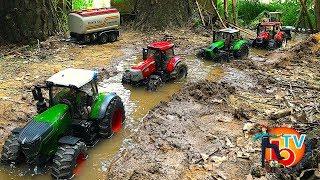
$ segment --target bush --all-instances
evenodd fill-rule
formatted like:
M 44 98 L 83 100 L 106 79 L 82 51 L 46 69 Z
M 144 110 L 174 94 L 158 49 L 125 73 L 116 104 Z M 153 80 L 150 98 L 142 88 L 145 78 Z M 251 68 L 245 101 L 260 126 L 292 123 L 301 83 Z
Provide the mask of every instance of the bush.
M 282 1 L 276 0 L 270 1 L 272 2 L 268 4 L 255 0 L 239 0 L 237 4 L 238 22 L 245 26 L 252 25 L 259 21 L 257 17 L 266 11 L 278 11 L 283 12 L 282 17 L 283 24 L 293 26 L 297 20 L 299 16 L 300 8 L 300 2 L 296 0 L 288 0 Z M 315 14 L 312 0 L 307 0 L 308 11 L 314 26 L 316 21 L 315 18 Z M 219 0 L 218 3 L 218 9 L 222 16 L 224 11 L 223 8 L 223 0 Z M 229 1 L 228 8 L 230 19 L 232 14 L 232 0 L 227 0 Z
M 93 0 L 72 0 L 72 9 L 75 10 L 79 10 L 91 8 L 93 4 Z

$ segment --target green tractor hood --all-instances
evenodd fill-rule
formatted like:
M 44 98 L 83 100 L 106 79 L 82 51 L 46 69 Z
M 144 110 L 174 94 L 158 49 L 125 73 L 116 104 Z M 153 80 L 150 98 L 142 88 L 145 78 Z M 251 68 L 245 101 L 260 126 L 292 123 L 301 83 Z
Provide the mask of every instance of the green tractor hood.
M 239 41 L 234 41 L 232 45 L 232 49 L 233 51 L 237 51 L 241 49 L 240 48 L 244 45 L 248 44 L 248 41 L 244 40 L 237 40 Z
M 31 121 L 23 128 L 19 134 L 18 140 L 21 145 L 22 151 L 26 158 L 28 162 L 32 162 L 38 155 L 40 151 L 44 150 L 48 150 L 50 153 L 54 148 L 49 147 L 55 145 L 55 139 L 52 139 L 53 136 L 57 138 L 64 133 L 68 126 L 71 122 L 70 118 L 68 111 L 69 107 L 64 104 L 58 104 L 48 109 L 42 113 L 35 116 L 32 121 Z
M 215 58 L 213 57 L 217 56 L 218 50 L 224 47 L 225 43 L 225 41 L 223 40 L 218 40 L 220 41 L 213 42 L 208 48 L 204 49 L 205 53 L 205 57 L 208 58 Z
M 223 48 L 225 43 L 225 41 L 223 40 L 218 40 L 220 41 L 213 42 L 209 47 L 204 50 L 208 51 L 211 51 L 216 48 L 219 49 Z
M 42 113 L 37 115 L 33 118 L 35 121 L 40 122 L 48 123 L 52 125 L 57 128 L 62 122 L 61 121 L 63 120 L 69 109 L 68 105 L 62 104 L 58 104 L 52 107 L 51 107 Z

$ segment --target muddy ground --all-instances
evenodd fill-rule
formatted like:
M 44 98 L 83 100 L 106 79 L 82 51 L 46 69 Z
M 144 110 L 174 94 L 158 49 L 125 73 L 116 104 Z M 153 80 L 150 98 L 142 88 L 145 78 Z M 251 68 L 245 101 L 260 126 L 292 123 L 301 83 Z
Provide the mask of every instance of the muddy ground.
M 44 42 L 40 42 L 35 45 L 18 47 L 14 45 L 4 45 L 0 47 L 0 138 L 0 144 L 3 144 L 5 139 L 10 131 L 14 128 L 25 124 L 36 112 L 31 92 L 31 89 L 34 84 L 41 83 L 56 72 L 69 67 L 90 69 L 94 69 L 99 71 L 102 80 L 114 76 L 117 72 L 115 68 L 118 63 L 117 61 L 123 60 L 123 57 L 142 52 L 142 48 L 153 41 L 166 39 L 170 40 L 173 36 L 177 37 L 175 43 L 178 54 L 189 54 L 194 52 L 194 48 L 198 48 L 211 41 L 206 37 L 198 34 L 190 30 L 175 30 L 157 33 L 143 33 L 127 30 L 123 31 L 118 42 L 101 45 L 97 44 L 81 45 L 70 42 L 62 37 L 53 37 Z
M 294 173 L 268 173 L 259 167 L 260 157 L 260 144 L 252 141 L 249 131 L 253 131 L 259 124 L 271 126 L 294 126 L 298 128 L 312 124 L 317 124 L 308 129 L 308 133 L 313 132 L 319 135 L 320 105 L 320 70 L 319 56 L 320 50 L 320 35 L 318 34 L 296 44 L 285 50 L 279 50 L 260 57 L 251 57 L 245 60 L 234 61 L 223 67 L 225 74 L 223 78 L 217 82 L 207 81 L 196 82 L 187 84 L 181 91 L 175 94 L 169 102 L 163 102 L 149 112 L 137 133 L 125 142 L 121 150 L 111 163 L 106 174 L 108 179 L 250 179 L 257 178 L 264 179 L 287 178 L 306 178 L 303 169 L 299 170 Z M 318 157 L 311 168 L 317 169 L 319 161 Z M 319 170 L 311 177 L 315 179 L 319 178 Z
M 257 124 L 294 126 L 309 123 L 314 123 L 320 120 L 320 70 L 319 58 L 320 52 L 320 35 L 316 35 L 278 51 L 272 53 L 264 51 L 250 55 L 248 59 L 233 61 L 229 63 L 219 64 L 219 73 L 212 70 L 210 78 L 198 77 L 187 81 L 181 90 L 173 95 L 169 101 L 162 102 L 152 109 L 142 120 L 137 122 L 134 127 L 130 122 L 127 129 L 132 130 L 132 134 L 123 141 L 123 145 L 113 160 L 108 161 L 102 178 L 111 179 L 242 179 L 258 177 L 269 178 L 274 176 L 262 170 L 257 173 L 251 173 L 259 163 L 259 143 L 252 142 L 251 137 L 247 132 L 255 129 Z M 68 67 L 95 69 L 99 71 L 102 79 L 106 79 L 120 75 L 116 67 L 118 62 L 126 56 L 131 56 L 152 41 L 164 39 L 171 39 L 176 45 L 176 53 L 186 57 L 194 55 L 196 49 L 206 45 L 211 41 L 210 35 L 201 31 L 178 29 L 168 32 L 143 34 L 126 30 L 122 34 L 120 40 L 112 44 L 98 45 L 80 45 L 65 41 L 60 37 L 54 37 L 33 47 L 3 46 L 0 51 L 0 138 L 1 144 L 13 128 L 23 125 L 36 113 L 30 90 L 33 84 L 42 82 L 55 72 Z M 196 68 L 189 67 L 191 73 L 198 73 Z M 313 130 L 317 130 L 317 126 L 313 126 Z

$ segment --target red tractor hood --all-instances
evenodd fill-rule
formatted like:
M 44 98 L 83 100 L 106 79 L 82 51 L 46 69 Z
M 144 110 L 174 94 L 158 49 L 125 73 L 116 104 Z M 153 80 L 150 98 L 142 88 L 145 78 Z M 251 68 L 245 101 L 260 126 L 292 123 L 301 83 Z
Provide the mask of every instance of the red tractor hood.
M 150 65 L 155 63 L 155 60 L 153 56 L 150 57 L 134 66 L 131 67 L 131 69 L 144 71 L 146 68 L 150 66 Z

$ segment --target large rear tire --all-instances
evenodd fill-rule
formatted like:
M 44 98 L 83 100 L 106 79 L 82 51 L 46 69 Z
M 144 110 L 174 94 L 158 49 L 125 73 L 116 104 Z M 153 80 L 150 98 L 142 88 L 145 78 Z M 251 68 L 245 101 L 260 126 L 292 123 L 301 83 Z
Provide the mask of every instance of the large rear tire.
M 78 175 L 81 168 L 84 162 L 87 157 L 87 148 L 84 142 L 79 141 L 74 145 L 62 144 L 58 149 L 54 157 L 52 167 L 52 172 L 51 174 L 53 178 L 58 179 L 71 179 L 74 175 Z
M 118 132 L 121 130 L 125 120 L 125 112 L 123 103 L 120 97 L 119 96 L 115 96 L 117 97 L 113 98 L 107 107 L 106 111 L 105 116 L 99 123 L 99 134 L 104 138 L 109 138 L 114 135 L 113 134 Z
M 237 59 L 241 59 L 247 57 L 248 57 L 249 53 L 249 49 L 248 45 L 242 45 L 239 50 L 234 52 L 234 57 Z
M 175 79 L 179 80 L 184 78 L 186 77 L 188 73 L 188 69 L 186 64 L 182 62 L 179 62 L 176 66 L 173 72 L 172 73 Z
M 20 144 L 18 141 L 18 134 L 11 134 L 5 142 L 3 146 L 2 152 L 1 155 L 1 162 L 4 163 L 12 163 L 17 164 L 21 162 L 23 157 L 20 148 Z

